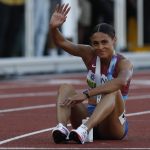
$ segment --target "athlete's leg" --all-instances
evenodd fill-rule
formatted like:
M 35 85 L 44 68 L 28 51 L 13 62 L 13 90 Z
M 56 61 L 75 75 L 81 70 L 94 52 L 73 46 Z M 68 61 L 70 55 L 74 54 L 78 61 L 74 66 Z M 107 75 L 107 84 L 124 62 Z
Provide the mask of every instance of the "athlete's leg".
M 57 119 L 58 123 L 62 123 L 64 126 L 67 126 L 67 124 L 69 120 L 71 113 L 71 107 L 67 106 L 64 106 L 60 105 L 64 100 L 70 96 L 74 95 L 75 93 L 76 95 L 74 88 L 70 85 L 66 84 L 62 84 L 64 85 L 61 85 L 58 91 L 58 96 L 56 106 Z
M 98 131 L 97 129 L 98 134 L 102 134 L 100 136 L 107 139 L 119 139 L 123 136 L 124 132 L 124 127 L 121 123 L 119 119 L 119 116 L 124 112 L 125 108 L 124 103 L 122 98 L 121 93 L 120 91 L 109 94 L 106 94 L 97 105 L 93 113 L 88 121 L 86 125 L 88 127 L 88 131 L 89 130 L 94 127 L 97 126 Z
M 57 105 L 57 118 L 58 124 L 54 129 L 52 133 L 53 138 L 55 142 L 56 143 L 60 143 L 65 142 L 67 137 L 69 134 L 69 132 L 67 128 L 67 124 L 70 120 L 71 121 L 72 127 L 78 127 L 80 125 L 83 118 L 86 118 L 87 112 L 86 108 L 85 107 L 82 103 L 80 104 L 78 104 L 72 107 L 70 106 L 66 106 L 60 105 L 64 100 L 73 95 L 76 94 L 75 90 L 73 86 L 68 84 L 64 84 L 62 85 L 61 85 L 58 92 Z
M 84 118 L 88 117 L 88 112 L 86 107 L 83 103 L 79 103 L 81 104 L 78 104 L 71 108 L 71 113 L 70 120 L 73 128 L 75 129 L 82 124 L 82 119 L 86 119 Z
M 78 127 L 80 125 L 83 118 L 86 118 L 87 114 L 87 111 L 85 105 L 81 103 L 73 106 L 73 107 L 68 106 L 64 106 L 60 105 L 60 103 L 70 96 L 74 95 L 75 94 L 76 94 L 75 90 L 73 86 L 68 84 L 63 84 L 59 89 L 58 93 L 57 104 L 57 118 L 58 122 L 62 123 L 65 127 L 66 126 L 69 120 L 70 120 L 73 127 Z

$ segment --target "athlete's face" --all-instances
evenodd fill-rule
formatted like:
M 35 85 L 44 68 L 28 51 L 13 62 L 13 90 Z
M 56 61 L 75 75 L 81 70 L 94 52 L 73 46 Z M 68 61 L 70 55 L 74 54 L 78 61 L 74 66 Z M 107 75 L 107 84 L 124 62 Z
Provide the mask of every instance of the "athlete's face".
M 108 35 L 104 33 L 100 32 L 98 32 L 94 33 L 91 37 L 91 44 L 95 51 L 97 55 L 101 58 L 102 58 L 106 59 L 112 56 L 114 52 L 114 47 L 116 40 L 116 38 L 113 38 L 113 39 Z

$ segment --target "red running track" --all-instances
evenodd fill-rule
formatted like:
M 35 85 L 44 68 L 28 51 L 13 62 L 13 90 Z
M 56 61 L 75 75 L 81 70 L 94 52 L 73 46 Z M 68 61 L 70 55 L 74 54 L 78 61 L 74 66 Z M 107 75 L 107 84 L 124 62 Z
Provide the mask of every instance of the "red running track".
M 87 143 L 83 145 L 73 143 L 65 144 L 55 144 L 51 137 L 51 132 L 52 128 L 56 125 L 55 104 L 57 93 L 58 88 L 61 83 L 71 83 L 79 90 L 86 88 L 85 79 L 85 73 L 58 74 L 23 76 L 19 77 L 15 79 L 7 80 L 1 80 L 0 83 L 0 135 L 0 149 L 150 149 L 150 83 L 150 71 L 137 71 L 134 73 L 133 80 L 131 86 L 129 95 L 129 99 L 126 104 L 126 108 L 127 116 L 129 123 L 129 130 L 128 135 L 125 139 L 120 141 L 114 140 L 96 140 L 92 143 Z

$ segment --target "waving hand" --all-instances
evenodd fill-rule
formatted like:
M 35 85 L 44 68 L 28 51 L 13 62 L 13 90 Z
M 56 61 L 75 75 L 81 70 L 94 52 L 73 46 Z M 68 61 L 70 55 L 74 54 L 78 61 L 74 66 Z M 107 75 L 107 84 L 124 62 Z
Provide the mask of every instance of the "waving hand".
M 67 15 L 70 9 L 69 4 L 66 4 L 60 5 L 58 3 L 53 14 L 52 15 L 50 22 L 51 29 L 52 28 L 56 28 L 60 26 L 66 21 Z

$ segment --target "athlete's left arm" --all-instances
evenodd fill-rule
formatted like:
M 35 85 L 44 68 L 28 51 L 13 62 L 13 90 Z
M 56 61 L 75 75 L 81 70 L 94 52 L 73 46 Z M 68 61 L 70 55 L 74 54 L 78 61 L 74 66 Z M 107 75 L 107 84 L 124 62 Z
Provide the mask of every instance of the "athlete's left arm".
M 127 84 L 128 80 L 132 77 L 133 71 L 133 67 L 130 61 L 123 59 L 125 60 L 121 60 L 119 64 L 119 72 L 118 77 L 111 80 L 102 85 L 99 86 L 88 91 L 87 95 L 83 94 L 84 93 L 79 93 L 70 97 L 64 101 L 61 105 L 68 105 L 66 106 L 73 105 L 79 103 L 80 103 L 90 97 L 93 96 L 100 94 L 105 94 L 117 91 L 117 90 L 121 89 L 121 87 Z
M 92 89 L 88 92 L 89 96 L 92 96 L 100 94 L 105 94 L 117 91 L 117 90 L 121 89 L 121 87 L 127 84 L 128 80 L 132 77 L 133 71 L 133 66 L 131 62 L 127 59 L 124 59 L 120 61 L 118 66 L 119 72 L 117 78 L 115 78 L 109 81 L 104 84 L 97 87 L 93 89 Z

